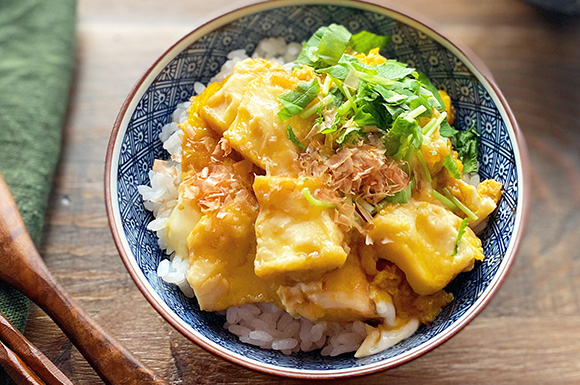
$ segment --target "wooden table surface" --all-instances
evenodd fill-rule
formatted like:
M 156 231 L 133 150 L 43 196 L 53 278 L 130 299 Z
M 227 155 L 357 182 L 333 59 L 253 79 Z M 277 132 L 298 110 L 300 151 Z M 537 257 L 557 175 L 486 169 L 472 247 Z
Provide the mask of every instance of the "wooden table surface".
M 515 263 L 502 288 L 482 313 L 456 336 L 430 353 L 392 370 L 343 382 L 351 384 L 413 384 L 423 382 L 434 384 L 497 383 L 580 383 L 580 252 L 576 243 L 580 238 L 580 19 L 561 18 L 545 14 L 519 0 L 408 0 L 404 6 L 431 19 L 445 34 L 471 48 L 487 64 L 513 110 L 528 143 L 532 167 L 531 210 L 525 238 Z M 41 251 L 50 269 L 65 288 L 91 315 L 147 364 L 174 384 L 215 383 L 295 384 L 299 382 L 250 371 L 216 357 L 189 341 L 165 322 L 139 292 L 121 262 L 109 231 L 104 202 L 103 181 L 105 151 L 114 119 L 129 90 L 139 77 L 167 47 L 191 30 L 209 15 L 230 2 L 226 0 L 78 0 L 77 63 L 60 164 L 57 172 Z M 41 310 L 33 306 L 25 334 L 77 384 L 102 383 L 79 353 Z

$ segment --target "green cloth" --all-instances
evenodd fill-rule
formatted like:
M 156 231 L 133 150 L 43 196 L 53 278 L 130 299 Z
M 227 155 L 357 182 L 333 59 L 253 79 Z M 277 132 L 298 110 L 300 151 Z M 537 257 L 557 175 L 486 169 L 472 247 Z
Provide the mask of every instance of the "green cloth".
M 75 0 L 0 0 L 0 170 L 14 197 L 30 235 L 38 247 L 41 239 L 44 218 L 55 168 L 59 157 L 61 141 L 61 133 L 65 118 L 74 62 L 73 57 L 76 10 Z M 0 283 L 0 311 L 5 315 L 20 329 L 24 328 L 28 312 L 28 300 L 4 283 Z

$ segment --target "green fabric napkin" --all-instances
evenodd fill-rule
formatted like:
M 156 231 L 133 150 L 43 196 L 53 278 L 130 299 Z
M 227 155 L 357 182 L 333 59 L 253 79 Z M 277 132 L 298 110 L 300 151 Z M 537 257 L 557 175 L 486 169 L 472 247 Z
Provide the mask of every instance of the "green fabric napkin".
M 74 61 L 75 0 L 0 0 L 0 170 L 14 197 L 30 235 L 38 247 L 41 239 L 43 223 L 54 172 L 60 153 L 61 133 L 66 112 Z M 0 311 L 20 329 L 24 328 L 28 312 L 28 300 L 15 290 L 0 282 Z

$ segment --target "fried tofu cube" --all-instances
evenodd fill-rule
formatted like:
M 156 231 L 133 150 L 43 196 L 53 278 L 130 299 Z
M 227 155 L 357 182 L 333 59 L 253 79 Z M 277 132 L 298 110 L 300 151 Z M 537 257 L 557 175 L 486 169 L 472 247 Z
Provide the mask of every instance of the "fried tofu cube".
M 189 259 L 190 267 L 187 275 L 187 279 L 195 294 L 201 309 L 208 311 L 216 311 L 225 309 L 231 306 L 239 306 L 247 303 L 276 301 L 277 297 L 269 282 L 256 276 L 254 272 L 254 258 L 256 247 L 256 240 L 254 232 L 254 222 L 257 215 L 257 206 L 249 202 L 232 201 L 219 211 L 209 212 L 201 218 L 188 237 Z
M 236 63 L 233 73 L 222 82 L 213 84 L 219 84 L 219 88 L 210 94 L 200 109 L 199 114 L 210 126 L 214 130 L 221 135 L 226 131 L 237 116 L 238 107 L 242 100 L 245 90 L 250 82 L 262 74 L 273 70 L 284 71 L 283 67 L 270 61 L 263 59 L 247 59 Z
M 230 142 L 232 147 L 255 164 L 265 170 L 271 175 L 297 176 L 299 171 L 298 157 L 301 150 L 288 136 L 288 126 L 290 126 L 299 141 L 303 140 L 312 127 L 313 117 L 309 119 L 304 119 L 297 115 L 283 122 L 277 115 L 282 107 L 277 97 L 294 89 L 300 81 L 299 79 L 284 71 L 273 71 L 256 78 L 249 83 L 238 107 L 238 114 L 224 135 Z
M 325 187 L 319 180 L 268 176 L 256 176 L 253 186 L 260 208 L 255 228 L 257 240 L 255 267 L 256 274 L 261 277 L 271 277 L 278 276 L 296 277 L 305 274 L 321 274 L 326 271 L 342 266 L 348 256 L 343 247 L 344 235 L 332 218 L 334 208 L 316 206 L 307 200 L 303 192 L 306 187 L 314 196 L 317 190 Z
M 483 260 L 484 256 L 480 241 L 470 228 L 466 228 L 465 232 L 458 243 L 456 253 L 454 252 L 462 219 L 445 208 L 436 204 L 412 200 L 405 204 L 394 204 L 386 206 L 374 219 L 374 225 L 369 234 L 373 241 L 379 257 L 391 261 L 405 273 L 407 280 L 415 292 L 422 295 L 431 295 L 442 289 L 457 275 L 472 268 L 475 260 Z
M 296 316 L 300 315 L 312 320 L 351 321 L 379 318 L 376 312 L 376 308 L 371 296 L 370 286 L 354 248 L 349 255 L 345 263 L 342 267 L 328 271 L 319 279 L 313 281 L 296 283 L 292 285 L 281 285 L 277 292 L 284 307 L 290 314 Z

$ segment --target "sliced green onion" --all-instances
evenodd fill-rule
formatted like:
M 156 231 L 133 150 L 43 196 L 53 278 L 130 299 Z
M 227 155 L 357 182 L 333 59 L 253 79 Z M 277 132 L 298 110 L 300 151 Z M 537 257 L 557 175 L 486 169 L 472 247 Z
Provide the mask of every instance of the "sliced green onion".
M 448 153 L 444 159 L 443 164 L 444 166 L 455 179 L 461 179 L 461 173 L 457 165 L 449 153 Z
M 450 200 L 435 190 L 432 190 L 432 196 L 436 199 L 440 201 L 442 203 L 449 209 L 453 211 L 457 209 L 457 206 Z
M 437 119 L 436 117 L 432 117 L 429 122 L 423 127 L 422 126 L 422 131 L 423 135 L 427 135 L 425 134 L 432 128 L 435 123 Z
M 322 101 L 319 100 L 318 102 L 313 105 L 309 108 L 304 110 L 300 115 L 301 118 L 305 119 L 309 117 L 314 114 L 317 110 L 319 108 L 322 106 Z
M 436 129 L 443 121 L 447 116 L 447 112 L 443 112 L 437 119 L 433 119 L 422 129 L 425 136 L 430 137 L 432 136 Z
M 330 88 L 332 84 L 332 80 L 330 76 L 326 76 L 323 86 L 321 91 L 324 96 L 328 95 Z
M 387 87 L 389 87 L 396 83 L 395 82 L 395 81 L 387 79 L 387 78 L 377 75 L 368 74 L 366 73 L 357 71 L 356 73 L 359 78 L 360 79 L 368 83 L 374 84 L 378 84 Z
M 299 116 L 305 119 L 313 115 L 318 109 L 319 108 L 324 107 L 330 104 L 334 98 L 334 96 L 332 95 L 328 95 L 321 100 L 320 100 L 309 108 L 303 111 Z
M 408 113 L 407 116 L 408 117 L 412 119 L 414 119 L 426 111 L 427 111 L 427 108 L 425 106 L 421 105 L 420 105 Z
M 454 249 L 452 255 L 453 256 L 457 255 L 459 244 L 463 235 L 464 235 L 466 227 L 468 226 L 468 222 L 467 218 L 464 218 L 461 223 L 458 231 L 458 235 L 455 244 Z
M 352 101 L 348 100 L 340 106 L 337 110 L 337 113 L 342 116 L 346 115 L 350 110 L 351 108 L 351 102 Z
M 297 146 L 302 150 L 306 150 L 306 146 L 299 141 L 290 125 L 287 125 L 287 135 L 290 140 Z
M 460 210 L 470 219 L 474 221 L 478 220 L 478 217 L 468 208 L 460 201 L 454 196 L 453 196 L 446 186 L 443 190 L 446 197 L 452 201 L 457 207 Z
M 315 206 L 319 207 L 328 208 L 335 208 L 338 206 L 334 203 L 319 200 L 312 196 L 312 195 L 308 187 L 304 187 L 301 192 L 308 201 L 310 203 Z
M 426 181 L 430 184 L 432 182 L 432 178 L 424 157 L 421 151 L 420 150 L 416 152 L 416 154 L 417 158 L 421 167 L 422 171 Z
M 340 90 L 346 97 L 350 103 L 350 105 L 356 113 L 357 110 L 356 103 L 347 87 L 345 87 L 342 85 L 337 85 L 337 86 Z

